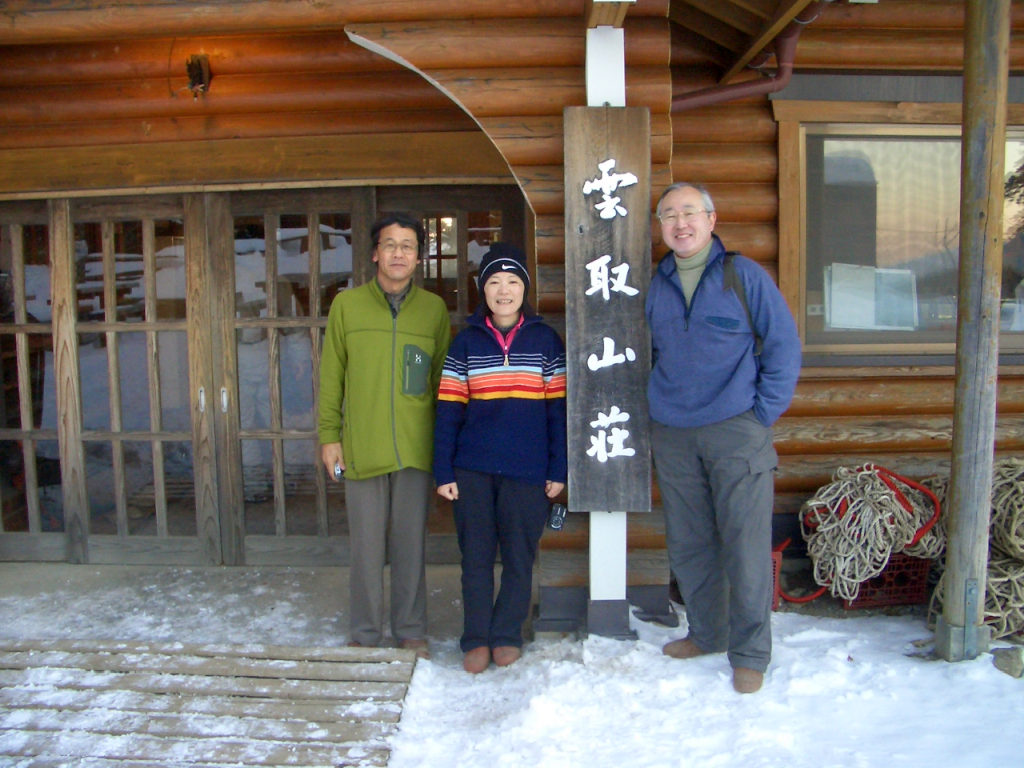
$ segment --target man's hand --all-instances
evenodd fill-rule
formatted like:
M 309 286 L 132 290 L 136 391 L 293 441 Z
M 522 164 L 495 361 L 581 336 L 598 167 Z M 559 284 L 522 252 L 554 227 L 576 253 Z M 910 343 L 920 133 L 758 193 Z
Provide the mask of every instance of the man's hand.
M 449 484 L 442 485 L 437 488 L 437 493 L 441 496 L 451 501 L 458 500 L 458 488 L 457 483 L 447 483 Z
M 343 473 L 346 468 L 343 456 L 342 444 L 340 442 L 323 445 L 321 450 L 322 460 L 327 470 L 328 477 L 332 479 L 336 482 L 340 482 L 340 477 L 335 476 L 335 466 L 339 465 Z
M 547 480 L 545 484 L 545 493 L 548 498 L 553 499 L 557 497 L 565 487 L 564 483 Z

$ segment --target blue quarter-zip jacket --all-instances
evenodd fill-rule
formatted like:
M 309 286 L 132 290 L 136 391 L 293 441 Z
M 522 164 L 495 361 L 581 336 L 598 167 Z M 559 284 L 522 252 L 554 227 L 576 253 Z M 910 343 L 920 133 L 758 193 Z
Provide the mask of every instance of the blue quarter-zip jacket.
M 652 334 L 653 369 L 647 386 L 651 419 L 668 426 L 693 427 L 717 423 L 752 409 L 759 422 L 770 427 L 790 404 L 801 368 L 801 348 L 797 327 L 786 302 L 768 274 L 757 263 L 738 255 L 733 258 L 736 274 L 743 284 L 753 323 L 764 343 L 760 357 L 754 355 L 755 337 L 741 302 L 732 290 L 723 288 L 723 265 L 725 249 L 717 236 L 713 235 L 713 245 L 704 271 L 688 307 L 677 272 L 674 254 L 669 251 L 656 268 L 646 303 L 646 318 Z

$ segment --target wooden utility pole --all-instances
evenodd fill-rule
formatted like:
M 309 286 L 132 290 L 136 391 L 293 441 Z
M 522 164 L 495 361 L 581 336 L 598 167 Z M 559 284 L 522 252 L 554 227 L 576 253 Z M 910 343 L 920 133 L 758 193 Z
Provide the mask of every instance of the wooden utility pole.
M 1004 166 L 1010 18 L 1010 0 L 967 0 L 965 26 L 958 313 L 952 468 L 947 514 L 948 538 L 944 607 L 936 632 L 936 651 L 943 659 L 954 661 L 972 659 L 988 648 L 989 629 L 982 624 L 987 571 L 998 357 L 1004 192 Z

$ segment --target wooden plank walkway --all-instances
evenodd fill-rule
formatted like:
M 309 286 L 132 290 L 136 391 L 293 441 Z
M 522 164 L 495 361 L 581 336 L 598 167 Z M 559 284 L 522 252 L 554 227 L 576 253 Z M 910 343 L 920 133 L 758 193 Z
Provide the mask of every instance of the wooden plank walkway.
M 305 648 L 275 646 L 81 641 L 0 641 L 0 765 L 39 768 L 74 766 L 78 768 L 217 768 L 225 766 L 385 766 L 389 758 L 387 738 L 395 730 L 415 663 L 415 653 L 396 649 Z

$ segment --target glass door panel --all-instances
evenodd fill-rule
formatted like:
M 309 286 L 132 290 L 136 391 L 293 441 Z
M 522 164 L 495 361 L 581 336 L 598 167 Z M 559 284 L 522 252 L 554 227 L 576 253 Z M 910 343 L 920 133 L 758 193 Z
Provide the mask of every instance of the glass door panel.
M 260 562 L 262 550 L 272 549 L 280 555 L 280 549 L 261 537 L 311 536 L 323 539 L 338 535 L 337 517 L 328 515 L 329 506 L 337 509 L 340 486 L 326 482 L 317 457 L 316 428 L 316 393 L 321 334 L 331 302 L 337 294 L 353 285 L 351 214 L 329 209 L 293 212 L 286 208 L 234 217 L 234 313 L 239 431 L 247 562 Z
M 152 216 L 141 211 L 133 216 L 131 203 L 107 206 L 108 215 L 73 223 L 74 295 L 77 305 L 78 372 L 81 390 L 82 441 L 85 466 L 90 562 L 209 562 L 196 539 L 199 530 L 193 476 L 186 277 L 185 226 L 181 215 Z M 76 218 L 92 218 L 87 207 L 76 214 Z
M 57 441 L 57 415 L 54 370 L 48 226 L 29 220 L 19 224 L 17 214 L 0 221 L 0 424 L 0 559 L 62 559 L 64 522 L 59 448 Z

